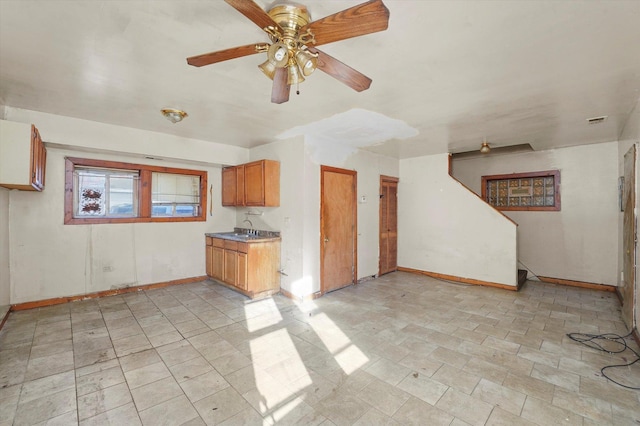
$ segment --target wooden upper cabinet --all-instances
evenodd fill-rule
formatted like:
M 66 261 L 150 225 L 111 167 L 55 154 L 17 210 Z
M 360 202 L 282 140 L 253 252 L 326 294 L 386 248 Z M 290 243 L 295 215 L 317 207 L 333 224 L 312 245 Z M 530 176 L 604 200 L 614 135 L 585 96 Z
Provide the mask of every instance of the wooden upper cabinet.
M 222 170 L 222 206 L 250 206 L 277 207 L 280 203 L 280 162 L 271 160 L 260 160 L 254 162 L 232 167 L 227 167 Z
M 43 191 L 45 184 L 46 156 L 46 150 L 39 133 L 35 126 L 29 124 L 0 120 L 0 186 L 13 189 L 36 191 Z
M 227 167 L 222 169 L 222 206 L 236 206 L 236 174 L 235 167 Z
M 280 162 L 269 160 L 261 160 L 254 162 L 245 164 L 245 202 L 247 206 L 255 206 L 276 207 L 280 205 Z

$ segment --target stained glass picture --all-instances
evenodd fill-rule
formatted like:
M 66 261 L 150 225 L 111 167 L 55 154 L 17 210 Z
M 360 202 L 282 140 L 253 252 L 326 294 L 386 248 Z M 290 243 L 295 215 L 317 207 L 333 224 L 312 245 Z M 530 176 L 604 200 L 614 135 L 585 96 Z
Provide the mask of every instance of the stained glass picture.
M 482 197 L 491 205 L 501 210 L 549 210 L 556 211 L 560 210 L 560 196 L 559 192 L 560 174 L 558 170 L 552 171 L 485 176 L 482 177 Z

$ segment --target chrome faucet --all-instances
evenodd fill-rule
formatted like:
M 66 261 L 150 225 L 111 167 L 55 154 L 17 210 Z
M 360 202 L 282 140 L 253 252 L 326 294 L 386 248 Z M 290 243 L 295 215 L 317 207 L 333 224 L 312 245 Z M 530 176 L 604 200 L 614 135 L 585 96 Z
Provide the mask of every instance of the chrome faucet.
M 254 234 L 253 224 L 252 223 L 249 219 L 245 219 L 243 222 L 243 225 L 246 222 L 248 222 L 250 226 L 250 229 L 248 233 L 250 235 Z

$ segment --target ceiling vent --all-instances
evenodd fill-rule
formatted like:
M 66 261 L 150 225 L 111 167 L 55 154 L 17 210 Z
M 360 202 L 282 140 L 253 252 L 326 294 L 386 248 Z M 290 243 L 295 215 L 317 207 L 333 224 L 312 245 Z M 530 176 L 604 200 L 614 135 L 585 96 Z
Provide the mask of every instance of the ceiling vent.
M 604 122 L 608 117 L 609 116 L 602 116 L 598 117 L 595 117 L 587 119 L 588 124 L 599 124 Z

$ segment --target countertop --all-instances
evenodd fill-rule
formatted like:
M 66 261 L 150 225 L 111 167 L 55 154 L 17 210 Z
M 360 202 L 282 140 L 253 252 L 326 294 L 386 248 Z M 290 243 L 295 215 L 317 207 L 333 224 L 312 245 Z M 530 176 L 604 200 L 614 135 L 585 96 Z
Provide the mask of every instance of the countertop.
M 240 242 L 255 242 L 278 241 L 281 239 L 279 231 L 252 230 L 243 228 L 234 228 L 233 231 L 214 233 L 206 233 L 205 236 L 215 238 L 230 240 Z

